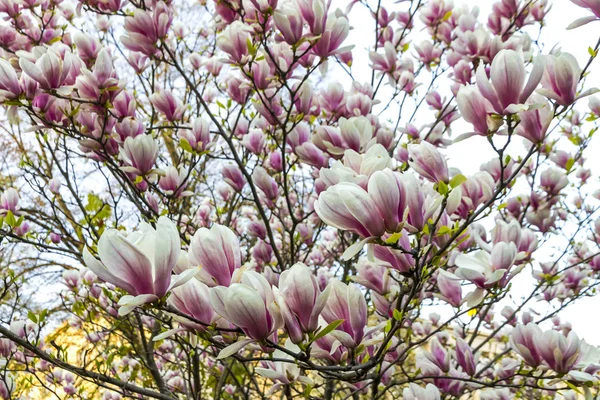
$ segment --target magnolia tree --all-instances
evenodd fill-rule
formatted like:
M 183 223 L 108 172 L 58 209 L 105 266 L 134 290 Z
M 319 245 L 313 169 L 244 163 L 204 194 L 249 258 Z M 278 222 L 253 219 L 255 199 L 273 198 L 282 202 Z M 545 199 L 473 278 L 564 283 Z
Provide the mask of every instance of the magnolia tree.
M 494 3 L 490 16 L 480 16 L 477 7 L 455 6 L 448 0 L 410 1 L 356 0 L 333 5 L 328 0 L 129 0 L 1 0 L 0 5 L 0 101 L 4 109 L 1 127 L 0 274 L 0 395 L 5 399 L 264 399 L 272 395 L 287 399 L 556 399 L 600 396 L 600 350 L 581 339 L 560 312 L 581 298 L 594 296 L 600 281 L 600 191 L 584 157 L 600 121 L 600 100 L 585 82 L 600 48 L 600 42 L 572 43 L 589 49 L 589 60 L 580 60 L 558 48 L 543 52 L 544 20 L 551 7 L 546 0 L 504 0 Z M 450 155 L 455 147 L 496 154 L 476 171 L 459 171 Z M 598 0 L 571 0 L 590 15 L 572 23 L 570 29 L 600 19 Z M 351 43 L 353 27 L 369 47 Z

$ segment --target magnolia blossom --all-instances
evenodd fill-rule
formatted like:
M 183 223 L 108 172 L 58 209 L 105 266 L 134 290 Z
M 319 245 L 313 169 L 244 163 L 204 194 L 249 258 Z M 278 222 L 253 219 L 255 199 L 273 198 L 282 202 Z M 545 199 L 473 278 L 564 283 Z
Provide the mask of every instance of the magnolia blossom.
M 63 57 L 55 48 L 48 48 L 38 47 L 34 49 L 35 63 L 26 58 L 20 58 L 19 63 L 22 70 L 40 85 L 41 88 L 48 90 L 60 88 L 65 82 L 71 70 L 72 65 L 71 52 L 65 52 Z
M 331 334 L 345 346 L 351 348 L 358 346 L 363 339 L 367 316 L 367 305 L 364 296 L 358 288 L 358 287 L 352 284 L 347 285 L 337 280 L 331 283 L 331 290 L 325 306 L 322 311 L 322 315 L 327 323 L 331 323 L 337 320 L 344 320 Z
M 494 269 L 490 260 L 490 255 L 484 251 L 480 251 L 472 255 L 459 254 L 455 259 L 455 263 L 458 267 L 455 273 L 457 277 L 469 281 L 475 285 L 476 289 L 467 295 L 464 299 L 469 307 L 473 307 L 479 304 L 483 299 L 485 295 L 485 289 L 491 288 L 503 278 L 508 271 L 505 269 Z
M 250 271 L 244 273 L 240 283 L 235 283 L 228 287 L 218 286 L 210 290 L 210 300 L 215 312 L 244 331 L 249 338 L 257 340 L 266 339 L 277 329 L 283 326 L 283 320 L 276 304 L 271 286 L 263 276 L 255 272 Z
M 414 383 L 409 383 L 408 387 L 404 389 L 402 395 L 404 400 L 440 400 L 441 396 L 439 389 L 435 385 L 431 384 L 427 384 L 425 388 L 422 387 Z
M 123 315 L 128 313 L 137 306 L 157 299 L 164 296 L 167 291 L 189 279 L 190 274 L 182 274 L 179 279 L 173 279 L 171 274 L 177 262 L 181 249 L 179 234 L 174 224 L 165 217 L 160 217 L 156 225 L 156 229 L 143 222 L 141 226 L 141 231 L 125 236 L 115 229 L 110 229 L 104 232 L 99 241 L 98 246 L 99 261 L 85 248 L 83 253 L 86 264 L 99 278 L 116 286 L 128 292 L 132 296 L 123 296 L 119 302 L 122 306 L 118 313 Z
M 414 169 L 421 175 L 432 182 L 449 182 L 448 169 L 445 159 L 434 146 L 427 142 L 423 141 L 417 145 L 409 145 L 408 149 L 409 157 L 409 162 Z
M 135 137 L 127 137 L 120 154 L 122 158 L 129 166 L 122 167 L 123 170 L 140 175 L 144 175 L 148 173 L 153 169 L 158 153 L 158 145 L 151 135 L 140 135 Z
M 340 183 L 328 189 L 320 195 L 314 206 L 316 212 L 323 221 L 328 224 L 337 228 L 352 231 L 364 237 L 377 236 L 381 236 L 385 230 L 384 221 L 378 211 L 374 202 L 366 191 L 357 185 L 349 183 Z
M 217 285 L 229 286 L 235 271 L 241 267 L 241 258 L 239 241 L 236 235 L 227 227 L 215 224 L 210 229 L 204 228 L 198 229 L 194 235 L 191 242 L 189 254 L 189 259 L 192 265 L 201 267 L 197 278 L 210 287 Z
M 323 291 L 321 291 L 314 275 L 306 265 L 298 263 L 282 273 L 279 279 L 279 287 L 278 291 L 281 295 L 278 300 L 286 326 L 290 333 L 294 332 L 302 332 L 307 333 L 316 330 L 318 326 L 318 319 L 325 305 L 329 295 L 330 289 L 330 285 Z M 293 341 L 301 340 L 301 334 L 296 334 L 296 337 L 292 337 Z
M 543 87 L 538 90 L 539 93 L 555 101 L 560 105 L 567 106 L 571 104 L 579 98 L 591 93 L 592 92 L 584 93 L 577 97 L 577 87 L 580 79 L 581 69 L 576 59 L 571 54 L 564 52 L 555 52 L 557 53 L 546 56 L 546 68 L 541 82 Z
M 513 50 L 501 50 L 494 58 L 491 67 L 491 84 L 485 74 L 484 68 L 480 67 L 477 71 L 477 86 L 482 94 L 490 103 L 497 114 L 511 114 L 521 110 L 526 102 L 537 86 L 542 78 L 544 71 L 544 65 L 543 58 L 537 58 L 534 64 L 533 69 L 526 83 L 525 82 L 525 68 L 522 54 Z

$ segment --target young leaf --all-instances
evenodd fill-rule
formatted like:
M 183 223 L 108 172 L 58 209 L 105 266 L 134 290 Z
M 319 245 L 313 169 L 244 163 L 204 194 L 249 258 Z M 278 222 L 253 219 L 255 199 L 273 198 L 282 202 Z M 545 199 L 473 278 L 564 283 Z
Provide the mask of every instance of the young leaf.
M 323 337 L 334 330 L 345 321 L 344 319 L 340 319 L 332 322 L 323 329 L 317 333 L 315 337 L 314 338 L 315 341 Z

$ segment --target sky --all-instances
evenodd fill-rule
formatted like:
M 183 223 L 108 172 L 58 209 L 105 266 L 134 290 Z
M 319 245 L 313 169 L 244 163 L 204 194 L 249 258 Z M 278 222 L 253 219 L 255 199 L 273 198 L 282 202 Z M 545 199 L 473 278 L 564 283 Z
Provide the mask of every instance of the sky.
M 595 46 L 600 30 L 600 20 L 567 32 L 566 27 L 577 18 L 591 15 L 591 11 L 575 6 L 570 0 L 554 0 L 550 11 L 546 19 L 546 25 L 542 32 L 540 43 L 545 54 L 555 47 L 574 55 L 582 68 L 589 59 L 588 48 Z M 373 37 L 373 18 L 364 18 L 365 9 L 357 4 L 349 16 L 352 29 L 346 43 L 355 44 L 352 69 L 355 77 L 365 76 L 365 81 L 370 79 L 369 59 L 365 49 L 372 45 Z M 569 321 L 577 334 L 591 344 L 600 345 L 600 319 L 595 316 L 600 306 L 600 295 L 592 298 L 582 299 L 561 313 L 562 321 Z M 478 171 L 481 164 L 497 156 L 483 138 L 474 138 L 453 145 L 445 152 L 449 161 L 449 166 L 460 169 L 462 173 L 467 175 Z M 591 169 L 595 177 L 600 176 L 600 139 L 595 139 L 586 151 L 586 167 Z M 476 5 L 480 8 L 479 21 L 486 21 L 494 2 L 489 0 L 470 1 L 464 0 L 454 0 L 456 6 L 466 5 L 472 7 Z M 524 271 L 519 280 L 514 282 L 514 289 L 517 295 L 530 293 L 532 283 L 534 282 L 528 269 Z M 586 87 L 600 87 L 600 59 L 591 65 Z M 406 9 L 406 4 L 383 0 L 382 4 L 389 12 Z M 466 123 L 457 121 L 453 126 L 453 137 L 470 130 Z M 541 259 L 550 259 L 553 255 L 550 250 L 543 249 L 536 255 Z M 341 0 L 333 0 L 333 7 L 345 8 L 347 1 Z M 582 110 L 587 109 L 588 98 L 579 101 L 578 108 Z M 417 43 L 428 38 L 427 32 L 418 33 Z M 440 93 L 449 93 L 449 88 L 439 87 Z M 339 75 L 335 73 L 335 80 L 340 79 Z M 596 178 L 596 188 L 600 187 Z

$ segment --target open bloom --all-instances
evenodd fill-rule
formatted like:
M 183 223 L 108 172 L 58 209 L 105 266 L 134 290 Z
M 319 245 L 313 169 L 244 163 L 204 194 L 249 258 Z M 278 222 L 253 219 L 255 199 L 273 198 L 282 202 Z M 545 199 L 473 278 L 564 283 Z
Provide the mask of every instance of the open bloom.
M 343 182 L 333 186 L 322 192 L 314 205 L 315 211 L 324 222 L 339 229 L 352 231 L 364 237 L 381 236 L 385 231 L 384 221 L 379 213 L 373 200 L 365 190 L 356 184 L 348 183 Z
M 162 90 L 156 92 L 151 95 L 149 99 L 152 104 L 165 116 L 168 121 L 173 122 L 181 119 L 185 111 L 186 107 L 179 99 L 175 97 L 171 91 L 166 90 Z
M 579 361 L 582 356 L 581 351 L 581 343 L 576 334 L 572 330 L 567 337 L 559 332 L 552 330 L 544 332 L 541 338 L 536 338 L 537 347 L 541 356 L 551 369 L 558 373 L 568 373 Z
M 309 267 L 301 263 L 297 263 L 287 270 L 281 273 L 279 280 L 279 289 L 287 306 L 291 313 L 289 316 L 291 320 L 284 315 L 286 322 L 286 326 L 297 323 L 301 331 L 307 333 L 315 330 L 318 326 L 318 319 L 324 307 L 329 294 L 329 287 L 323 291 L 320 290 L 316 277 L 312 272 Z
M 418 144 L 412 144 L 408 146 L 409 160 L 410 165 L 422 176 L 430 181 L 435 183 L 440 181 L 447 182 L 449 181 L 449 173 L 445 158 L 443 156 L 438 150 L 437 148 L 428 142 L 424 141 Z
M 72 63 L 71 53 L 67 51 L 62 58 L 58 51 L 53 48 L 43 48 L 37 47 L 34 52 L 40 52 L 39 58 L 34 63 L 25 58 L 20 59 L 19 64 L 24 73 L 37 82 L 41 88 L 47 90 L 60 88 L 64 83 L 71 71 Z
M 542 331 L 535 323 L 529 323 L 526 325 L 518 325 L 512 332 L 510 338 L 510 344 L 513 350 L 519 354 L 529 366 L 536 367 L 542 363 L 542 358 L 536 344 L 542 337 Z
M 196 279 L 191 279 L 183 285 L 173 289 L 172 293 L 168 299 L 168 303 L 181 312 L 192 317 L 200 323 L 183 319 L 182 324 L 189 328 L 204 331 L 205 327 L 213 322 L 214 312 L 209 299 L 209 289 L 204 283 L 200 282 Z
M 271 286 L 262 275 L 252 271 L 244 272 L 240 283 L 235 283 L 228 287 L 220 286 L 213 288 L 210 293 L 210 299 L 216 313 L 244 331 L 249 338 L 257 340 L 265 339 L 284 324 L 276 304 Z
M 564 106 L 569 106 L 578 99 L 590 94 L 594 91 L 589 90 L 577 96 L 577 88 L 582 70 L 574 56 L 565 52 L 557 52 L 557 53 L 546 56 L 546 67 L 545 72 L 541 81 L 542 87 L 538 92 Z
M 593 15 L 580 18 L 571 23 L 566 29 L 572 29 L 586 24 L 593 21 L 600 19 L 600 1 L 596 0 L 571 0 L 574 4 L 580 7 L 589 9 L 593 14 Z
M 480 251 L 472 255 L 459 254 L 456 258 L 455 263 L 458 267 L 455 273 L 456 276 L 462 279 L 467 280 L 474 284 L 476 288 L 473 292 L 469 293 L 465 298 L 469 307 L 473 307 L 480 303 L 485 295 L 485 289 L 491 288 L 503 278 L 508 270 L 502 269 L 494 270 L 488 253 L 484 251 Z
M 217 45 L 223 52 L 228 53 L 233 63 L 243 63 L 248 53 L 248 43 L 251 39 L 251 35 L 248 27 L 239 21 L 234 21 L 221 33 L 217 39 Z
M 129 166 L 122 167 L 123 170 L 140 175 L 143 175 L 151 171 L 158 156 L 158 145 L 151 135 L 139 135 L 135 137 L 127 137 L 120 152 L 121 157 Z
M 453 274 L 444 270 L 440 269 L 437 275 L 437 282 L 439 293 L 437 296 L 451 305 L 455 307 L 460 307 L 462 299 L 462 288 L 460 282 L 460 278 Z
M 520 122 L 516 129 L 517 134 L 529 140 L 535 144 L 539 144 L 543 142 L 547 131 L 554 116 L 553 110 L 549 102 L 541 96 L 537 94 L 535 94 L 530 97 L 529 103 L 542 105 L 532 109 L 520 112 L 519 115 Z
M 526 107 L 524 105 L 539 83 L 544 72 L 544 63 L 543 58 L 538 57 L 535 62 L 531 74 L 525 84 L 525 70 L 523 57 L 521 53 L 514 50 L 506 49 L 499 52 L 494 58 L 491 67 L 491 84 L 486 75 L 483 67 L 478 68 L 477 73 L 477 85 L 482 95 L 492 104 L 494 111 L 498 114 L 510 114 L 515 113 Z
M 495 130 L 496 127 L 491 120 L 488 114 L 489 114 L 492 107 L 488 101 L 475 86 L 462 86 L 459 90 L 457 96 L 457 105 L 462 116 L 465 120 L 473 125 L 474 132 L 478 134 L 484 135 L 491 131 Z
M 208 286 L 229 286 L 235 271 L 241 267 L 241 261 L 240 246 L 237 236 L 228 228 L 224 226 L 215 224 L 210 229 L 204 228 L 198 229 L 194 235 L 191 242 L 189 254 L 189 259 L 192 265 L 200 266 L 201 270 L 198 274 L 198 278 Z
M 427 384 L 425 388 L 423 388 L 418 385 L 414 383 L 409 383 L 409 386 L 403 390 L 402 398 L 405 400 L 439 400 L 441 395 L 439 389 L 435 385 L 431 384 Z
M 16 72 L 10 63 L 3 59 L 0 59 L 0 99 L 10 99 L 18 97 L 22 92 L 17 74 Z
M 100 261 L 94 258 L 86 248 L 83 254 L 86 265 L 102 280 L 111 283 L 136 297 L 126 296 L 119 314 L 125 314 L 137 306 L 157 299 L 164 296 L 169 289 L 183 282 L 179 279 L 172 281 L 172 273 L 181 252 L 179 234 L 174 224 L 165 217 L 160 217 L 156 225 L 156 230 L 146 223 L 142 223 L 141 230 L 125 236 L 116 229 L 105 230 L 98 243 L 98 253 Z
M 340 281 L 336 280 L 330 283 L 331 287 L 331 292 L 322 313 L 323 317 L 327 323 L 331 323 L 337 320 L 344 320 L 331 334 L 345 346 L 351 348 L 358 346 L 362 341 L 367 320 L 367 305 L 363 294 L 358 287 L 353 284 L 346 285 Z

